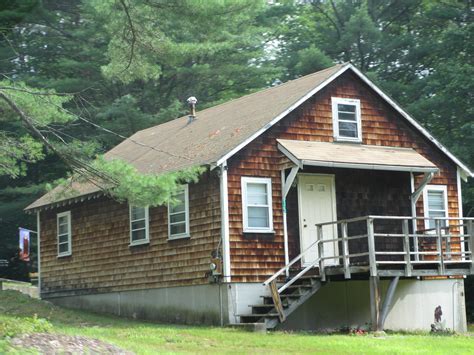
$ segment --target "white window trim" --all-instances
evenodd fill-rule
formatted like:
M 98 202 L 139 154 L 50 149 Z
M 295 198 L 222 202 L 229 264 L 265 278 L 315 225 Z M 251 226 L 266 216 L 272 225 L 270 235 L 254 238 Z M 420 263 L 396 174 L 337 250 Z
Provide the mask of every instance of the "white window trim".
M 423 193 L 423 204 L 424 216 L 425 218 L 429 218 L 428 200 L 428 192 L 431 191 L 439 191 L 443 192 L 445 211 L 445 216 L 443 217 L 447 218 L 449 213 L 448 211 L 449 207 L 448 205 L 447 190 L 447 186 L 445 185 L 428 185 L 424 188 Z M 425 219 L 425 229 L 429 229 L 429 220 Z
M 272 183 L 271 178 L 247 177 L 241 177 L 242 201 L 243 228 L 243 233 L 274 233 L 273 224 L 273 216 L 272 193 Z M 269 210 L 269 227 L 260 228 L 252 227 L 248 227 L 247 196 L 247 183 L 258 183 L 267 185 L 267 202 Z
M 185 196 L 185 227 L 185 232 L 180 234 L 176 234 L 172 235 L 171 232 L 171 220 L 170 207 L 170 203 L 168 203 L 168 240 L 174 240 L 179 239 L 190 238 L 190 234 L 189 213 L 189 185 L 187 184 L 182 186 Z M 177 213 L 181 213 L 183 212 L 179 212 Z M 183 222 L 178 222 L 181 223 Z
M 149 244 L 150 239 L 149 238 L 149 210 L 148 206 L 144 208 L 145 210 L 145 239 L 144 239 L 133 241 L 132 236 L 132 222 L 137 221 L 139 220 L 132 220 L 132 207 L 138 207 L 136 206 L 129 205 L 129 219 L 130 239 L 130 246 L 134 246 L 138 245 Z
M 337 141 L 362 142 L 361 112 L 360 105 L 360 100 L 356 99 L 341 98 L 335 97 L 331 97 L 332 105 L 332 111 L 333 129 L 334 139 Z M 353 138 L 351 137 L 344 137 L 339 135 L 339 125 L 338 108 L 338 104 L 356 105 L 356 109 L 355 111 L 356 115 L 357 133 L 358 136 Z
M 71 212 L 69 211 L 64 211 L 66 212 L 58 213 L 57 216 L 57 251 L 58 257 L 63 257 L 72 255 L 72 240 L 71 219 Z M 67 215 L 68 227 L 68 249 L 66 252 L 62 252 L 62 254 L 59 250 L 59 235 L 60 237 L 59 230 L 59 218 L 63 217 Z

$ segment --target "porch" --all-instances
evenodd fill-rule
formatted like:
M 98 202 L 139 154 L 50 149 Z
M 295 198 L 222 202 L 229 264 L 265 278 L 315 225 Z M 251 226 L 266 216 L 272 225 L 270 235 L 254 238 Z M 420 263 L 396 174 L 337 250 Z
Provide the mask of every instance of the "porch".
M 474 274 L 473 249 L 474 251 L 474 218 L 425 218 L 394 216 L 365 216 L 363 217 L 317 224 L 317 240 L 263 283 L 269 288 L 271 296 L 263 296 L 263 303 L 251 305 L 253 314 L 241 315 L 241 323 L 264 323 L 267 329 L 275 328 L 307 301 L 329 281 L 341 281 L 369 279 L 370 291 L 371 322 L 373 330 L 384 330 L 384 325 L 400 278 L 429 277 L 457 277 Z M 301 261 L 305 254 L 310 253 L 313 248 L 318 248 L 319 256 L 307 265 L 302 265 Z M 413 230 L 411 226 L 429 220 L 436 228 Z M 338 243 L 340 247 L 330 254 L 325 253 L 324 243 Z M 390 283 L 384 298 L 381 293 L 380 279 L 388 279 Z M 337 235 L 325 239 L 324 229 L 328 227 L 337 228 Z M 359 245 L 366 245 L 366 250 L 361 251 Z M 354 251 L 350 245 L 358 245 Z M 383 242 L 390 238 L 391 243 Z M 365 232 L 360 233 L 362 226 Z

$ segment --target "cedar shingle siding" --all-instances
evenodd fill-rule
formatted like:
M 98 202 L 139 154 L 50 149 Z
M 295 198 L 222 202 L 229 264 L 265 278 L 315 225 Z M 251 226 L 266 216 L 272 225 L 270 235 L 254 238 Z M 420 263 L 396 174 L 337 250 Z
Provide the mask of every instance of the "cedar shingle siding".
M 220 222 L 219 179 L 213 174 L 204 173 L 201 182 L 189 186 L 190 206 L 190 239 L 168 240 L 167 207 L 149 208 L 150 230 L 150 245 L 130 247 L 129 220 L 129 208 L 127 204 L 118 203 L 105 197 L 78 204 L 74 204 L 64 209 L 41 211 L 41 263 L 42 289 L 44 296 L 75 294 L 153 288 L 207 283 L 206 273 L 209 269 L 211 254 L 218 246 L 221 231 Z M 64 210 L 70 210 L 72 219 L 72 256 L 57 258 L 56 223 L 56 214 Z
M 232 282 L 261 282 L 284 266 L 283 231 L 281 204 L 281 187 L 280 174 L 281 162 L 285 160 L 277 149 L 276 138 L 284 139 L 329 142 L 333 142 L 331 97 L 361 99 L 362 130 L 362 144 L 413 148 L 440 168 L 440 173 L 436 175 L 430 184 L 447 184 L 448 191 L 449 217 L 458 217 L 458 204 L 456 174 L 456 166 L 431 143 L 413 128 L 408 126 L 405 120 L 353 74 L 346 72 L 292 113 L 242 150 L 228 162 L 231 263 Z M 349 169 L 336 169 L 312 168 L 305 171 L 336 174 L 336 194 L 338 219 L 362 216 L 370 213 L 411 216 L 409 199 L 410 187 L 409 173 L 361 171 Z M 272 177 L 273 197 L 274 235 L 242 235 L 242 213 L 240 183 L 241 176 Z M 298 218 L 296 189 L 291 189 L 288 198 L 288 228 L 290 253 L 294 256 L 299 254 Z M 418 215 L 423 217 L 423 203 L 421 197 L 416 207 Z M 418 187 L 421 176 L 415 180 Z

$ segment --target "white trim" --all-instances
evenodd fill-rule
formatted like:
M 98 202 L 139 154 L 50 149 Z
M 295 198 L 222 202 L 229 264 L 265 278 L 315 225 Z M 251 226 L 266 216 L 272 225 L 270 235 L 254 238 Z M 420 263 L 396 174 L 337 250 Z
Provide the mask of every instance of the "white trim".
M 230 248 L 230 235 L 229 218 L 228 195 L 228 183 L 227 168 L 227 164 L 225 161 L 220 167 L 220 191 L 221 223 L 221 232 L 223 255 L 223 268 L 224 272 L 223 279 L 224 282 L 230 282 L 231 280 Z
M 72 235 L 71 226 L 71 212 L 69 211 L 64 211 L 66 212 L 58 213 L 57 216 L 56 222 L 57 226 L 57 256 L 60 257 L 68 256 L 72 255 Z M 68 238 L 67 244 L 69 249 L 65 252 L 60 253 L 59 250 L 59 235 L 60 237 L 59 230 L 59 218 L 63 217 L 67 216 L 67 222 L 68 230 L 67 234 Z M 62 243 L 60 244 L 64 244 L 66 243 Z M 60 234 L 63 235 L 65 234 Z
M 132 220 L 132 209 L 133 207 L 137 208 L 141 208 L 140 207 L 129 205 L 129 222 L 130 238 L 130 242 L 129 246 L 133 246 L 147 244 L 150 242 L 149 233 L 149 207 L 143 207 L 145 214 L 145 238 L 143 239 L 133 241 L 132 236 L 132 232 L 139 230 L 143 230 L 141 228 L 139 229 L 132 230 L 132 222 L 134 222 L 142 220 L 143 219 Z
M 273 216 L 272 193 L 272 183 L 271 178 L 250 177 L 243 176 L 241 179 L 242 208 L 243 224 L 243 233 L 274 233 L 273 226 Z M 248 213 L 247 208 L 249 207 L 247 201 L 247 186 L 249 183 L 262 184 L 266 184 L 267 194 L 267 202 L 265 206 L 257 206 L 262 208 L 266 207 L 268 211 L 269 225 L 268 227 L 248 227 Z
M 346 168 L 355 169 L 374 170 L 389 171 L 412 172 L 435 173 L 440 170 L 437 168 L 401 166 L 395 165 L 386 165 L 368 164 L 348 163 L 332 162 L 322 161 L 302 160 L 302 164 L 308 166 L 330 167 L 337 168 Z
M 359 143 L 362 142 L 361 112 L 360 104 L 360 100 L 356 99 L 343 98 L 337 97 L 331 97 L 332 114 L 333 130 L 333 136 L 336 141 L 342 141 L 355 142 Z M 341 120 L 339 118 L 339 111 L 338 106 L 339 104 L 355 106 L 356 121 L 346 121 L 351 123 L 356 123 L 357 127 L 357 137 L 347 137 L 339 135 L 339 123 Z M 343 121 L 347 120 L 342 120 Z
M 474 172 L 473 172 L 450 152 L 413 118 L 409 115 L 363 74 L 351 64 L 349 63 L 343 66 L 335 73 L 312 90 L 305 95 L 303 97 L 277 116 L 267 124 L 244 141 L 217 160 L 216 165 L 220 165 L 262 134 L 277 123 L 319 91 L 325 87 L 335 79 L 345 72 L 350 69 L 358 76 L 388 103 L 406 119 L 427 138 L 432 142 L 445 154 L 463 170 L 469 177 L 474 177 Z
M 458 206 L 458 212 L 459 218 L 463 219 L 464 218 L 463 214 L 462 195 L 461 173 L 461 172 L 458 166 L 456 175 L 457 179 L 457 186 Z M 461 252 L 464 253 L 465 251 L 465 242 L 461 242 Z M 462 235 L 462 227 L 460 231 Z M 463 223 L 462 219 L 460 223 Z M 463 258 L 466 259 L 465 255 Z
M 230 151 L 217 160 L 217 165 L 221 165 L 225 161 L 227 160 L 239 151 L 248 144 L 254 140 L 285 117 L 290 113 L 296 109 L 303 103 L 331 82 L 340 75 L 350 68 L 348 64 L 343 66 L 335 73 L 301 98 L 287 109 L 281 113 L 273 119 L 267 124 L 244 141 L 238 145 Z
M 426 185 L 426 186 L 423 191 L 423 207 L 424 217 L 427 218 L 429 217 L 428 195 L 429 190 L 430 191 L 439 191 L 443 192 L 444 202 L 444 208 L 445 206 L 444 213 L 446 219 L 448 216 L 448 208 L 447 187 L 446 185 Z M 429 220 L 425 219 L 425 228 L 429 230 Z
M 37 254 L 38 274 L 38 295 L 41 300 L 41 257 L 40 238 L 41 229 L 40 226 L 40 211 L 37 211 Z
M 185 216 L 185 231 L 184 233 L 176 234 L 172 235 L 171 232 L 170 208 L 170 204 L 168 202 L 168 240 L 173 240 L 186 238 L 190 238 L 190 234 L 189 213 L 189 185 L 187 184 L 182 186 L 182 190 L 179 190 L 179 193 L 184 190 Z M 178 222 L 181 223 L 183 222 Z

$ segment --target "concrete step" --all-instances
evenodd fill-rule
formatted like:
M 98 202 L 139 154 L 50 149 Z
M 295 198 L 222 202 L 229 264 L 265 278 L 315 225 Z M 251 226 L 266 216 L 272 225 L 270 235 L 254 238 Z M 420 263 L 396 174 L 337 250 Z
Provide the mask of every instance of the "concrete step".
M 262 333 L 267 331 L 266 326 L 266 324 L 262 322 L 257 322 L 253 323 L 231 323 L 227 325 L 229 327 L 246 331 L 253 332 L 262 332 Z

